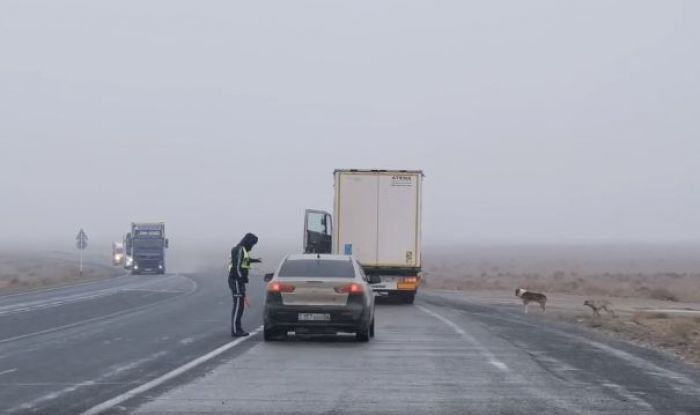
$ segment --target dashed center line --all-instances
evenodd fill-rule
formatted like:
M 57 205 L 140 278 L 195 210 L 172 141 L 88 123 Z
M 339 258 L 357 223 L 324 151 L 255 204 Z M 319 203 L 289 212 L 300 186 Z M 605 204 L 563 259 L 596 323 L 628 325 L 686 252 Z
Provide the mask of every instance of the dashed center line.
M 264 328 L 261 326 L 250 332 L 251 337 L 244 337 L 236 339 L 230 342 L 171 371 L 163 375 L 133 389 L 89 409 L 81 415 L 96 415 L 108 410 L 128 400 L 159 386 L 172 379 L 177 377 L 190 370 L 206 362 L 230 349 L 239 345 L 261 331 Z
M 0 371 L 0 376 L 16 372 L 19 369 L 14 368 L 13 369 L 3 370 L 5 371 Z

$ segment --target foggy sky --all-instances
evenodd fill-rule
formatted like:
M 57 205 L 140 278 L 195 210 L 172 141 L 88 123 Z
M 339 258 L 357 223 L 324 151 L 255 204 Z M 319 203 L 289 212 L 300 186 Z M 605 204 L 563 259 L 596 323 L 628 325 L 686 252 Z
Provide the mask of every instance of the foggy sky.
M 80 226 L 95 240 L 108 241 L 124 233 L 130 221 L 164 220 L 171 240 L 207 241 L 238 240 L 245 231 L 257 232 L 263 241 L 300 241 L 304 208 L 332 209 L 332 171 L 337 168 L 396 168 L 425 170 L 424 241 L 586 242 L 611 241 L 654 242 L 700 241 L 700 54 L 700 3 L 693 1 L 288 1 L 266 2 L 200 1 L 0 1 L 0 8 L 0 242 L 71 240 Z

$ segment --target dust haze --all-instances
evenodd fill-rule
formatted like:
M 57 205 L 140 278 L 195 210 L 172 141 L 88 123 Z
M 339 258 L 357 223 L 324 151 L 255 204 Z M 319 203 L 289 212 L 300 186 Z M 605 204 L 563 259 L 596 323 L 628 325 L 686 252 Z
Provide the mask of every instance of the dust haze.
M 494 2 L 370 1 L 190 2 L 160 1 L 5 1 L 0 4 L 0 202 L 1 246 L 71 248 L 78 228 L 86 229 L 94 247 L 105 247 L 126 232 L 130 221 L 165 221 L 173 252 L 220 246 L 222 254 L 247 231 L 256 232 L 266 244 L 299 249 L 304 208 L 332 209 L 332 171 L 337 168 L 392 168 L 425 170 L 424 239 L 426 246 L 522 244 L 700 244 L 700 174 L 697 167 L 700 144 L 699 3 L 691 1 L 502 1 Z

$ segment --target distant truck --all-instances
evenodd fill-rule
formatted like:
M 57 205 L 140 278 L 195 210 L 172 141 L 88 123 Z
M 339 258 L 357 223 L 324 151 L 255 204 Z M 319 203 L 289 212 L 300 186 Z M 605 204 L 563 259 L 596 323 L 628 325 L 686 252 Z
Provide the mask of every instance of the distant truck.
M 131 223 L 131 232 L 126 235 L 125 240 L 125 244 L 128 248 L 127 253 L 127 260 L 125 266 L 130 269 L 132 274 L 152 273 L 161 274 L 166 273 L 165 250 L 168 246 L 169 242 L 165 235 L 165 225 L 161 222 L 155 223 Z
M 123 266 L 125 262 L 125 250 L 123 242 L 116 241 L 112 243 L 112 264 L 115 266 Z
M 327 253 L 353 255 L 363 267 L 366 274 L 379 276 L 382 282 L 371 286 L 378 295 L 400 297 L 404 303 L 413 303 L 420 281 L 422 254 L 421 238 L 422 212 L 422 188 L 423 172 L 418 170 L 336 170 L 334 174 L 335 192 L 333 215 L 321 210 L 307 210 L 305 216 L 304 253 Z
M 125 258 L 123 266 L 127 270 L 131 270 L 133 263 L 132 251 L 132 247 L 131 232 L 125 234 L 123 238 L 123 242 L 125 254 Z

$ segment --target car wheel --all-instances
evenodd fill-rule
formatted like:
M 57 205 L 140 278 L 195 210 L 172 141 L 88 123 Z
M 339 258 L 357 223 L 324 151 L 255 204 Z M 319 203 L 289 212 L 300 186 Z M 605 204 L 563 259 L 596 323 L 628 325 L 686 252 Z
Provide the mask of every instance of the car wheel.
M 369 333 L 370 337 L 372 337 L 372 339 L 375 335 L 375 324 L 374 319 L 373 319 L 370 326 Z
M 367 327 L 359 329 L 356 333 L 356 339 L 361 342 L 367 342 L 370 340 L 371 334 L 371 324 L 367 326 Z
M 286 333 L 284 333 L 278 330 L 263 328 L 263 340 L 266 341 L 270 341 L 281 340 L 285 338 L 286 337 Z

